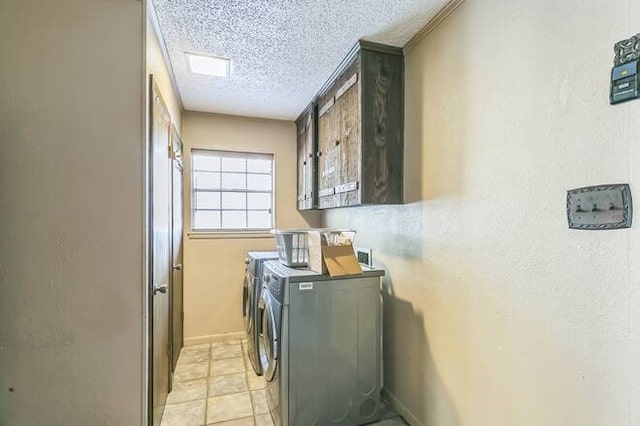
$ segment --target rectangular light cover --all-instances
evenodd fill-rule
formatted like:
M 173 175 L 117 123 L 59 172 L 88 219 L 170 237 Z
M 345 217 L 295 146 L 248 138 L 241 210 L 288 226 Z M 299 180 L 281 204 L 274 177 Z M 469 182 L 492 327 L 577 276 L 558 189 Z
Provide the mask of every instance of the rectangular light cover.
M 209 75 L 219 77 L 228 77 L 230 73 L 230 60 L 222 58 L 212 57 L 186 53 L 189 65 L 189 68 L 192 73 L 198 74 Z

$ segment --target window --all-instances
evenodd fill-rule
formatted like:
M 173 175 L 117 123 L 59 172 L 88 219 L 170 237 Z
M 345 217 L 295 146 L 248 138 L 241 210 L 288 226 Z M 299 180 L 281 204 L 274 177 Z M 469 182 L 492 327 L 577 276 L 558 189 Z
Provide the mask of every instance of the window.
M 196 231 L 266 230 L 273 228 L 273 155 L 250 153 L 205 150 L 192 150 L 192 205 L 191 229 Z

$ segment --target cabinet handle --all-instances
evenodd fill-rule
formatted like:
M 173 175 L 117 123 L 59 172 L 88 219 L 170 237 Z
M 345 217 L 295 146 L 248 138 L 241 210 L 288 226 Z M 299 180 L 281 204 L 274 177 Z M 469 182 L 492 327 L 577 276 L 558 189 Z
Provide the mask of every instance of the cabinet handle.
M 319 157 L 323 156 L 322 155 L 322 152 L 318 152 L 317 155 Z
M 307 165 L 307 161 L 305 160 L 303 163 L 303 165 Z
M 340 141 L 338 140 L 335 141 L 335 146 L 338 146 L 340 143 Z

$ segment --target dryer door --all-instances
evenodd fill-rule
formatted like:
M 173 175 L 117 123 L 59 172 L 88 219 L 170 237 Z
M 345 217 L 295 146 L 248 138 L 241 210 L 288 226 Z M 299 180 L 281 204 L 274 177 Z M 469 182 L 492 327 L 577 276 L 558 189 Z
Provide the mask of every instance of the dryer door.
M 253 288 L 255 284 L 255 280 L 252 274 L 247 271 L 245 275 L 243 286 L 242 302 L 243 310 L 243 319 L 245 330 L 247 333 L 250 331 L 252 324 L 252 317 L 251 312 L 254 301 L 252 299 Z
M 278 334 L 277 319 L 275 310 L 277 302 L 270 295 L 266 288 L 263 292 L 259 305 L 262 321 L 262 334 L 259 340 L 259 355 L 265 377 L 267 381 L 272 381 L 275 375 L 278 361 Z

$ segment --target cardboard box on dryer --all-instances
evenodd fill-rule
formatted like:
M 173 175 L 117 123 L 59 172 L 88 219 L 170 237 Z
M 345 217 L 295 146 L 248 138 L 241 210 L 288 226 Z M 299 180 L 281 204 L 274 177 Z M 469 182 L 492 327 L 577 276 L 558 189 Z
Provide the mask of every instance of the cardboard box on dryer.
M 323 274 L 328 274 L 332 277 L 359 274 L 363 272 L 357 259 L 351 242 L 353 238 L 339 238 L 336 232 L 354 232 L 352 231 L 314 231 L 308 231 L 309 262 L 308 265 L 309 269 L 315 272 Z

